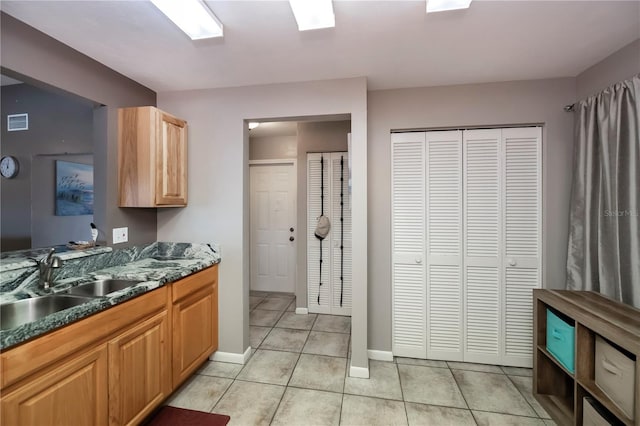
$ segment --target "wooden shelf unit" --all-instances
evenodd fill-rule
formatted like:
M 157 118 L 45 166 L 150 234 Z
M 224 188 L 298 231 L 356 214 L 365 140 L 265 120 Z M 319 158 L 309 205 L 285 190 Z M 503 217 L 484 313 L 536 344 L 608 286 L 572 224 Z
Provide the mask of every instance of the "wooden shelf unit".
M 559 425 L 572 425 L 579 426 L 583 424 L 583 397 L 592 397 L 622 423 L 626 425 L 640 425 L 640 310 L 612 300 L 598 293 L 587 291 L 554 290 L 536 289 L 534 293 L 534 348 L 533 393 L 535 397 Z M 634 421 L 626 416 L 616 405 L 595 383 L 595 340 L 596 334 L 626 350 L 635 357 L 635 394 Z M 572 320 L 575 327 L 575 373 L 571 373 L 554 358 L 546 349 L 546 311 L 549 306 Z

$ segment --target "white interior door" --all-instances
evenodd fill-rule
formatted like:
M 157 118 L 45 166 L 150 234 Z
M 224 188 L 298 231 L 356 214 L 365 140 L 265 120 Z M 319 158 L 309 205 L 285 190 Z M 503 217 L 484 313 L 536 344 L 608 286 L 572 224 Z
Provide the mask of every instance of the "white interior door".
M 250 227 L 251 251 L 250 255 L 251 275 L 251 290 L 295 293 L 296 249 L 295 233 L 296 225 L 296 176 L 294 164 L 251 164 L 250 169 Z

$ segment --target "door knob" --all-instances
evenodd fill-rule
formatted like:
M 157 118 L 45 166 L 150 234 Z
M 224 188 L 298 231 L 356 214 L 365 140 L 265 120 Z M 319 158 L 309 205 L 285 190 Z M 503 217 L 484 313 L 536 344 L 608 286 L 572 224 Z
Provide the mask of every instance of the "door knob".
M 294 228 L 292 226 L 290 229 L 290 232 L 294 232 Z
M 292 236 L 290 236 L 289 239 L 289 241 L 294 241 L 294 237 Z

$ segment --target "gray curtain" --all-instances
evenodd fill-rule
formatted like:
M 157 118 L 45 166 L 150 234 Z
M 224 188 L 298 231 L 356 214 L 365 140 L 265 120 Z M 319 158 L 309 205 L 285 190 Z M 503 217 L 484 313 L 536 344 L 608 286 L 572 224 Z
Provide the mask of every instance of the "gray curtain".
M 640 74 L 631 79 L 617 84 L 598 94 L 576 104 L 575 149 L 573 182 L 570 209 L 570 229 L 567 265 L 567 288 L 574 290 L 593 290 L 625 303 L 640 307 Z

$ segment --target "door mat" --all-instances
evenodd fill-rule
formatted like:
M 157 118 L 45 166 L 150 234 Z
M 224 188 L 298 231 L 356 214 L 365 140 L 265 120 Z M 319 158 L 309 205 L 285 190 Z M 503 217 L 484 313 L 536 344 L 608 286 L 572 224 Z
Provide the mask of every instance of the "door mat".
M 229 416 L 204 412 L 168 406 L 164 406 L 158 411 L 156 415 L 147 422 L 145 426 L 225 426 L 230 420 Z

